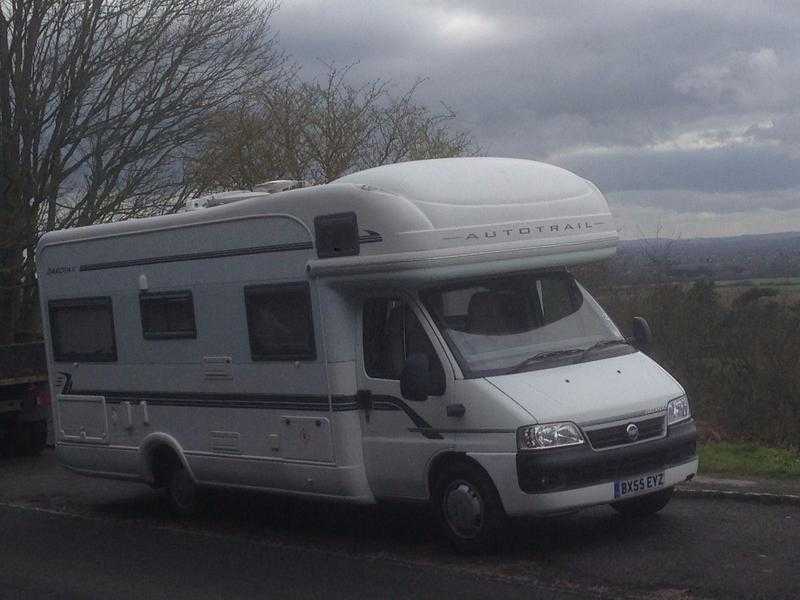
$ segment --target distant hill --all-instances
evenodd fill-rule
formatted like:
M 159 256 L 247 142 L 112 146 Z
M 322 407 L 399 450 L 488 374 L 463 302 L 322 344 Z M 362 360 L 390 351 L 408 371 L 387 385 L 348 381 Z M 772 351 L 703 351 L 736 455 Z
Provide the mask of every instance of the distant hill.
M 741 236 L 720 238 L 671 239 L 665 238 L 621 241 L 616 256 L 608 266 L 618 280 L 631 283 L 654 280 L 661 273 L 663 277 L 678 280 L 689 280 L 701 278 L 712 278 L 716 280 L 741 280 L 761 278 L 800 277 L 800 232 Z

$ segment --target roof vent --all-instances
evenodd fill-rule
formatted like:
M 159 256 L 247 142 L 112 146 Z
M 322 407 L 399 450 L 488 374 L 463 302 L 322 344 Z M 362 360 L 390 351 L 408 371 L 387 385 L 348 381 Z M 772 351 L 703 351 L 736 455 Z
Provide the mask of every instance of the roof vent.
M 260 192 L 275 193 L 306 187 L 313 185 L 309 182 L 301 180 L 279 180 L 267 181 L 256 185 L 253 189 Z
M 183 210 L 184 212 L 219 206 L 259 196 L 265 193 L 271 194 L 311 186 L 310 182 L 298 180 L 275 180 L 261 183 L 255 186 L 253 190 L 240 190 L 214 193 L 204 196 L 187 200 Z

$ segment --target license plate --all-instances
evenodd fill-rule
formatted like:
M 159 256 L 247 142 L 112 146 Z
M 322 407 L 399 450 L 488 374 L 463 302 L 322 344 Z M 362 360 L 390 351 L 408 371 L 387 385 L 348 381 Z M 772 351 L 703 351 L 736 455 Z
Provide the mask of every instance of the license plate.
M 629 479 L 614 481 L 614 499 L 644 493 L 655 490 L 664 486 L 664 472 L 636 477 Z

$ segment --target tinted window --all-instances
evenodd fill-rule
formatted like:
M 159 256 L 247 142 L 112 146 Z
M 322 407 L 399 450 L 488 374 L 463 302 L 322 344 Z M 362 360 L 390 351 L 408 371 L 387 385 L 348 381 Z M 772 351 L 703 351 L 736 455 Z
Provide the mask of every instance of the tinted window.
M 542 277 L 538 281 L 541 302 L 542 318 L 543 324 L 553 323 L 562 319 L 577 311 L 581 305 L 581 296 L 572 279 L 564 277 Z
M 563 360 L 590 360 L 597 355 L 584 355 L 583 351 L 600 341 L 623 339 L 619 331 L 596 303 L 584 294 L 571 275 L 565 272 L 531 272 L 470 280 L 429 289 L 421 293 L 421 297 L 467 376 L 473 377 L 515 372 L 517 368 L 548 368 Z
M 196 338 L 196 330 L 193 299 L 190 291 L 146 294 L 140 295 L 140 305 L 143 336 L 148 339 Z
M 473 334 L 494 335 L 506 335 L 527 332 L 560 320 L 578 311 L 582 303 L 582 298 L 573 280 L 565 275 L 553 274 L 534 277 L 510 277 L 483 281 L 479 283 L 425 293 L 423 298 L 431 311 L 442 319 L 449 328 Z
M 363 316 L 363 346 L 365 370 L 368 376 L 380 379 L 398 380 L 407 356 L 418 353 L 428 355 L 435 396 L 444 393 L 444 374 L 439 359 L 427 334 L 411 308 L 400 299 L 383 298 L 365 300 Z
M 312 321 L 310 291 L 308 284 L 299 284 L 253 286 L 245 289 L 245 299 L 252 360 L 289 360 L 312 359 L 316 356 Z
M 49 306 L 51 333 L 55 362 L 112 362 L 117 360 L 114 332 L 112 302 L 109 297 L 92 298 L 51 301 Z

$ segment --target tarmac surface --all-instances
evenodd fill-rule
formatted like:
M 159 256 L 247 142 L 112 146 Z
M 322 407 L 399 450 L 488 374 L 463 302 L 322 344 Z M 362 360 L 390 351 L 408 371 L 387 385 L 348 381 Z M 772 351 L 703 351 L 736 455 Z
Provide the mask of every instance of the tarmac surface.
M 680 496 L 689 497 L 710 497 L 723 498 L 744 501 L 752 501 L 773 504 L 787 504 L 800 506 L 800 480 L 794 479 L 734 478 L 723 475 L 696 476 L 692 481 L 679 485 Z
M 157 493 L 142 485 L 83 478 L 59 468 L 50 450 L 41 457 L 0 461 L 0 598 L 237 598 L 241 597 L 410 598 L 596 598 L 799 598 L 800 594 L 800 507 L 789 503 L 740 502 L 734 498 L 676 497 L 658 516 L 627 521 L 605 506 L 554 519 L 516 521 L 504 547 L 495 555 L 469 558 L 456 555 L 439 538 L 433 519 L 425 508 L 410 506 L 356 507 L 294 500 L 255 493 L 213 493 L 203 514 L 191 521 L 176 521 L 166 513 Z M 714 484 L 701 479 L 690 484 L 700 490 Z M 793 484 L 784 482 L 781 493 L 791 495 Z M 756 492 L 767 484 L 738 486 Z

